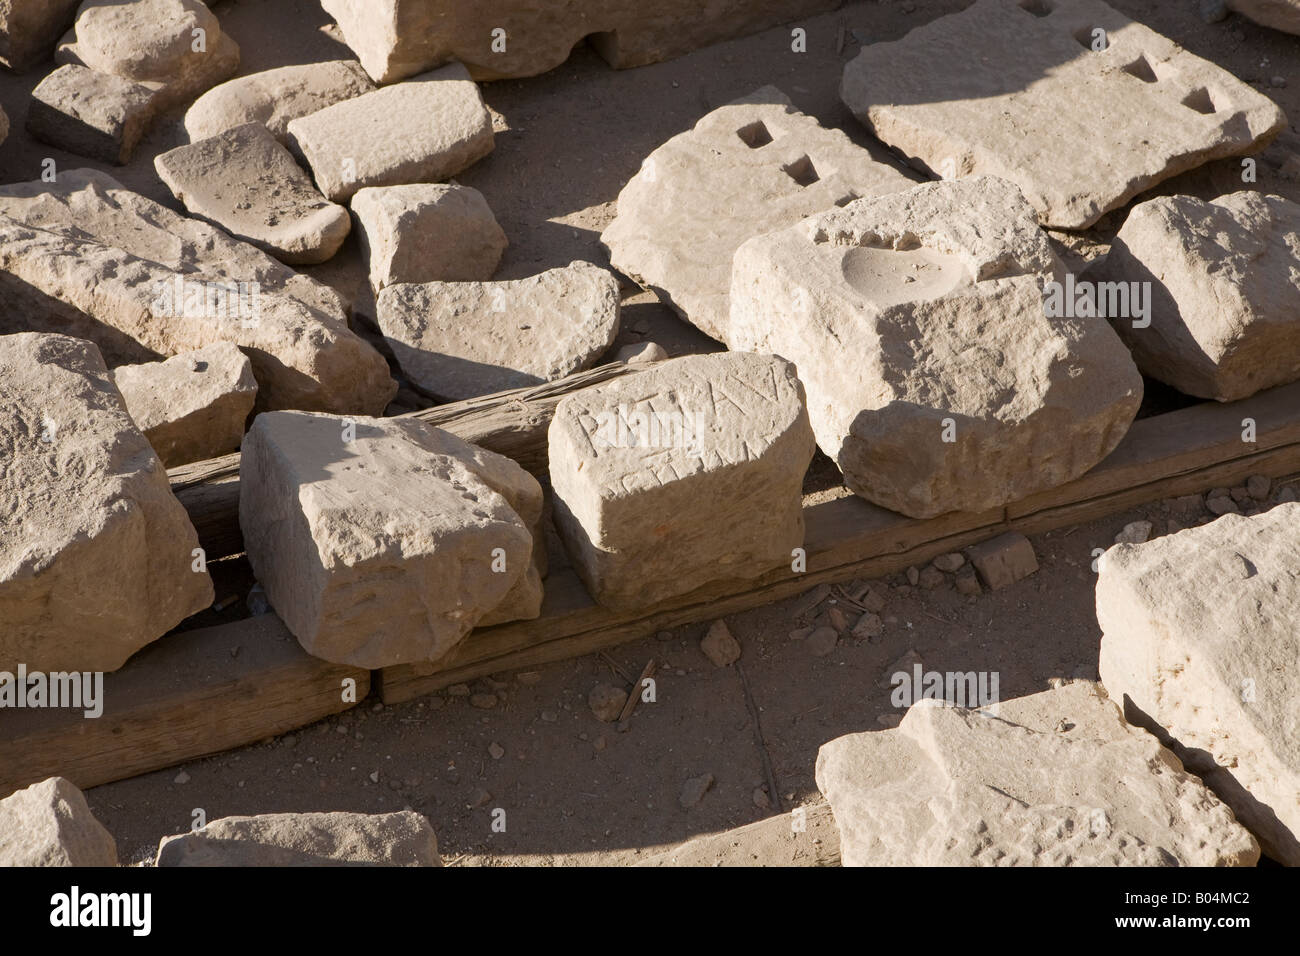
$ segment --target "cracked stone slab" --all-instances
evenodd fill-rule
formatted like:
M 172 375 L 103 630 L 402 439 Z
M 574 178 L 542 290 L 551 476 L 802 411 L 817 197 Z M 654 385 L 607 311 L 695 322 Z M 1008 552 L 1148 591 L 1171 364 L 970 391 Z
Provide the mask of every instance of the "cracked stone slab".
M 306 173 L 264 125 L 254 122 L 230 129 L 212 137 L 159 154 L 153 162 L 159 177 L 189 212 L 288 264 L 318 264 L 333 257 L 351 230 L 351 218 L 347 209 L 326 199 L 317 190 Z
M 1138 328 L 1128 319 L 1112 320 L 1143 373 L 1190 395 L 1224 401 L 1243 399 L 1263 389 L 1300 379 L 1300 280 L 1295 271 L 1300 249 L 1300 205 L 1281 197 L 1248 190 L 1206 201 L 1190 196 L 1161 197 L 1134 206 L 1106 256 L 1087 271 L 1088 278 L 1101 282 L 1150 283 L 1150 326 Z
M 186 511 L 173 495 L 162 463 L 131 419 L 93 343 L 63 335 L 24 333 L 0 336 L 0 386 L 6 399 L 0 407 L 0 622 L 0 671 L 14 673 L 20 663 L 32 671 L 114 671 L 137 651 L 213 601 L 213 587 L 205 568 L 193 569 L 197 537 Z
M 1273 102 L 1227 72 L 1097 0 L 980 0 L 963 10 L 916 28 L 899 40 L 868 45 L 844 69 L 840 98 L 875 135 L 928 171 L 949 178 L 988 174 L 1015 181 L 1046 226 L 1082 229 L 1161 181 L 1211 160 L 1258 151 L 1287 126 L 1284 114 Z
M 1300 713 L 1295 697 L 1300 665 L 1300 504 L 1286 503 L 1254 517 L 1228 514 L 1208 524 L 1141 544 L 1113 546 L 1099 560 L 1096 606 L 1102 633 L 1099 673 L 1112 699 L 1123 702 L 1129 720 L 1154 732 L 1235 811 L 1237 818 L 1256 835 L 1266 855 L 1287 865 L 1300 865 Z
M 617 215 L 600 236 L 614 267 L 657 295 L 705 333 L 726 343 L 732 256 L 744 240 L 797 223 L 802 218 L 854 199 L 902 190 L 915 184 L 904 174 L 874 159 L 839 130 L 823 128 L 815 118 L 798 112 L 781 90 L 768 86 L 710 113 L 651 153 L 617 198 Z
M 490 281 L 508 245 L 507 237 L 496 220 L 484 196 L 474 188 L 452 184 L 413 184 L 360 190 L 352 198 L 351 209 L 356 221 L 364 257 L 369 264 L 371 288 L 377 293 L 385 287 L 401 283 Z
M 447 282 L 389 285 L 377 299 L 377 321 L 404 374 L 419 388 L 442 399 L 452 401 L 551 381 L 589 367 L 611 347 L 618 333 L 620 308 L 618 282 L 610 272 L 585 262 L 579 261 L 520 280 L 489 282 Z
M 63 332 L 95 341 L 110 366 L 154 361 L 226 340 L 241 347 L 250 358 L 259 387 L 258 407 L 354 412 L 381 412 L 397 390 L 382 355 L 348 328 L 348 307 L 335 291 L 213 227 L 181 215 L 125 188 L 104 173 L 84 169 L 60 171 L 57 185 L 40 181 L 0 186 L 0 289 L 11 308 L 0 316 L 0 331 L 42 330 Z
M 22 73 L 46 60 L 53 52 L 60 37 L 73 22 L 76 10 L 81 0 L 6 0 L 0 7 L 0 63 L 15 72 Z
M 973 177 L 857 201 L 745 243 L 735 255 L 731 299 L 731 348 L 779 354 L 796 363 L 807 391 L 809 414 L 821 448 L 838 465 L 850 490 L 876 504 L 915 518 L 994 508 L 1075 479 L 1115 449 L 1136 415 L 1143 393 L 1142 379 L 1117 333 L 1101 318 L 1048 318 L 1043 291 L 1046 282 L 1062 280 L 1063 271 L 1031 209 L 1012 183 L 990 177 Z
M 27 131 L 38 140 L 76 154 L 120 165 L 129 162 L 139 141 L 156 117 L 156 96 L 153 90 L 136 82 L 69 64 L 52 71 L 33 91 L 26 122 Z
M 320 190 L 333 201 L 347 201 L 361 188 L 439 181 L 451 177 L 491 153 L 494 143 L 492 121 L 478 87 L 463 66 L 457 63 L 336 104 L 288 123 L 291 147 L 307 160 Z
M 254 406 L 257 388 L 250 361 L 235 345 L 221 341 L 194 352 L 184 353 L 160 362 L 120 366 L 108 373 L 124 399 L 128 412 L 167 468 L 213 458 L 238 451 L 244 432 L 244 425 Z
M 793 561 L 793 549 L 803 546 L 802 482 L 815 447 L 794 365 L 776 356 L 731 352 L 667 360 L 643 372 L 589 388 L 560 400 L 549 430 L 548 445 L 556 524 L 581 578 L 596 601 L 612 609 L 643 608 L 718 581 L 751 580 Z
M 455 0 L 322 0 L 322 7 L 337 21 L 345 40 L 377 83 L 388 83 L 452 60 L 464 62 L 477 80 L 538 75 L 562 64 L 585 37 L 601 57 L 617 69 L 635 67 L 680 56 L 703 46 L 837 8 L 843 0 L 716 0 L 706 7 L 684 2 L 637 3 L 630 0 L 573 0 L 563 3 L 521 3 L 517 0 L 478 0 L 470 6 Z
M 1088 682 L 1075 682 L 1062 688 L 999 704 L 995 715 L 924 698 L 910 706 L 896 729 L 845 735 L 820 747 L 816 764 L 816 783 L 829 802 L 840 832 L 843 866 L 1253 866 L 1260 847 L 1222 802 L 1153 737 L 1126 727 L 1117 707 Z
M 437 660 L 457 646 L 473 626 L 508 600 L 516 600 L 521 577 L 532 572 L 533 535 L 524 516 L 541 515 L 542 491 L 536 481 L 514 462 L 411 418 L 345 418 L 296 412 L 271 412 L 257 416 L 242 445 L 239 517 L 249 561 L 277 614 L 309 653 L 329 661 L 370 668 Z M 540 609 L 540 577 L 534 614 Z
M 250 122 L 263 123 L 281 143 L 288 143 L 288 122 L 376 89 L 361 65 L 351 59 L 318 63 L 288 66 L 234 78 L 212 88 L 197 99 L 187 110 L 183 123 L 191 142 L 205 139 Z
M 52 777 L 13 793 L 0 801 L 0 867 L 116 867 L 118 863 L 116 844 L 112 836 L 93 815 L 81 791 L 65 778 Z

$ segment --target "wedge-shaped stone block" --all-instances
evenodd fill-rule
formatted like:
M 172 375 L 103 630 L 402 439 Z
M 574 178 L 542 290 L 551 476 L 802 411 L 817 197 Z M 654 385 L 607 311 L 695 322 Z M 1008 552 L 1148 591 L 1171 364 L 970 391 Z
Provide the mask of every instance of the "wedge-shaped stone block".
M 47 59 L 53 52 L 58 39 L 72 23 L 80 0 L 6 0 L 0 7 L 0 63 L 16 72 L 23 72 Z
M 160 843 L 156 861 L 158 867 L 203 867 L 442 866 L 436 836 L 426 817 L 416 812 L 405 811 L 382 814 L 341 812 L 287 813 L 228 817 L 215 820 L 196 831 L 164 838 Z
M 352 228 L 348 209 L 324 199 L 291 155 L 262 123 L 248 123 L 207 139 L 157 155 L 154 164 L 160 178 L 193 215 L 216 226 L 288 264 L 316 264 L 330 259 L 338 250 Z
M 397 391 L 383 356 L 348 328 L 348 307 L 333 290 L 214 228 L 186 217 L 126 189 L 104 173 L 86 169 L 60 171 L 56 185 L 39 181 L 0 187 L 0 331 L 46 330 L 94 340 L 110 365 L 149 362 L 225 340 L 240 346 L 251 359 L 259 387 L 259 407 L 379 413 Z
M 493 282 L 445 282 L 392 285 L 382 291 L 377 300 L 378 323 L 405 375 L 420 389 L 445 400 L 456 400 L 550 381 L 589 367 L 613 344 L 619 329 L 619 297 L 617 281 L 610 272 L 587 263 L 577 262 L 521 280 Z
M 746 243 L 735 255 L 731 305 L 731 347 L 778 354 L 796 363 L 809 397 L 809 412 L 821 449 L 838 464 L 851 491 L 912 518 L 993 508 L 1079 477 L 1113 450 L 1139 410 L 1143 382 L 1124 345 L 1103 318 L 1048 318 L 1043 289 L 1061 278 L 1062 269 L 1026 201 L 1010 183 L 990 177 L 974 177 L 859 201 Z
M 915 184 L 895 168 L 877 162 L 839 130 L 823 128 L 814 118 L 796 111 L 782 91 L 770 86 L 707 114 L 691 129 L 674 137 L 653 152 L 618 196 L 617 215 L 600 237 L 614 267 L 660 297 L 705 333 L 726 343 L 732 257 L 746 239 L 795 224 L 805 217 L 858 198 L 902 190 Z
M 318 186 L 329 199 L 344 202 L 361 188 L 439 181 L 454 175 L 490 153 L 494 145 L 492 122 L 479 90 L 461 64 L 453 65 L 338 103 L 287 124 L 292 147 L 308 161 Z
M 0 801 L 0 867 L 117 867 L 118 861 L 115 840 L 92 814 L 81 791 L 63 777 L 52 777 L 14 793 Z
M 26 123 L 27 132 L 41 141 L 76 154 L 121 165 L 129 162 L 137 145 L 156 115 L 156 92 L 136 82 L 69 64 L 56 69 L 33 90 Z
M 1300 865 L 1300 708 L 1295 704 L 1300 654 L 1300 504 L 1287 503 L 1253 518 L 1228 514 L 1209 524 L 1141 544 L 1112 546 L 1098 561 L 1097 616 L 1103 632 L 1098 671 L 1112 699 L 1123 702 L 1129 719 L 1156 732 L 1234 810 L 1238 819 L 1255 834 L 1267 855 L 1288 865 Z
M 338 22 L 345 39 L 374 79 L 387 83 L 454 59 L 466 63 L 477 80 L 537 75 L 560 65 L 585 37 L 601 56 L 615 68 L 636 67 L 676 57 L 709 44 L 837 8 L 843 0 L 715 0 L 705 7 L 687 2 L 638 3 L 631 0 L 569 0 L 563 3 L 521 3 L 516 0 L 478 0 L 470 5 L 454 0 L 322 0 L 322 6 Z
M 1090 281 L 1146 284 L 1150 292 L 1149 319 L 1116 319 L 1112 322 L 1143 372 L 1190 395 L 1226 401 L 1245 398 L 1263 389 L 1300 379 L 1300 275 L 1295 267 L 1300 244 L 1300 205 L 1279 196 L 1242 191 L 1207 202 L 1190 196 L 1161 197 L 1138 205 L 1128 215 L 1107 256 L 1087 271 Z
M 371 287 L 377 293 L 388 285 L 403 283 L 490 281 L 509 243 L 481 192 L 470 187 L 445 184 L 416 184 L 361 190 L 352 198 L 351 208 L 356 220 L 364 256 L 369 264 Z
M 254 406 L 257 388 L 250 361 L 234 344 L 222 342 L 156 363 L 120 366 L 109 373 L 131 416 L 167 468 L 237 452 L 244 433 L 244 425 Z
M 924 699 L 912 704 L 895 730 L 849 734 L 820 747 L 815 780 L 831 806 L 840 832 L 842 864 L 853 866 L 1250 866 L 1259 858 L 1259 846 L 1222 802 L 1157 741 L 1126 726 L 1113 702 L 1096 696 L 1096 685 L 1078 681 L 1059 689 L 999 704 L 995 715 Z
M 173 495 L 161 462 L 130 418 L 94 344 L 67 336 L 25 333 L 0 337 L 0 463 L 0 670 L 13 674 L 20 663 L 30 671 L 113 671 L 131 655 L 213 601 L 213 587 L 205 568 L 194 570 L 197 536 L 187 514 Z
M 1015 181 L 1047 226 L 1082 229 L 1159 182 L 1208 161 L 1260 150 L 1287 125 L 1285 116 L 1273 102 L 1227 72 L 1097 0 L 980 0 L 964 10 L 915 28 L 900 40 L 869 44 L 844 70 L 840 98 L 877 136 L 927 170 L 946 177 L 988 174 Z
M 795 366 L 777 357 L 736 352 L 687 357 L 666 361 L 647 371 L 577 392 L 559 402 L 549 430 L 549 460 L 556 522 L 578 572 L 597 601 L 613 609 L 644 608 L 715 582 L 752 579 L 792 561 L 803 540 L 801 485 L 815 447 Z
M 185 113 L 184 126 L 192 143 L 205 139 L 250 122 L 262 122 L 281 143 L 287 142 L 287 128 L 290 121 L 316 112 L 334 104 L 375 90 L 374 85 L 357 61 L 340 60 L 283 67 L 231 79 L 213 88 L 198 98 Z
M 329 661 L 371 668 L 439 659 L 459 643 L 475 624 L 509 598 L 530 567 L 534 539 L 521 513 L 540 514 L 541 486 L 515 463 L 413 419 L 351 419 L 291 412 L 272 412 L 258 416 L 243 442 L 239 515 L 249 560 L 279 616 L 308 652 Z

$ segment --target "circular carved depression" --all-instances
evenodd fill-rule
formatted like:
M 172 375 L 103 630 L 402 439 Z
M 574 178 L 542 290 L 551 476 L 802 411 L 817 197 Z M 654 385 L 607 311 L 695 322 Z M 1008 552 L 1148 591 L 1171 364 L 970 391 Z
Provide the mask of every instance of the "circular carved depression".
M 841 264 L 843 279 L 855 290 L 882 308 L 913 301 L 923 301 L 938 298 L 969 281 L 968 270 L 959 257 L 939 253 L 923 247 L 905 250 L 871 247 L 853 247 L 845 252 Z

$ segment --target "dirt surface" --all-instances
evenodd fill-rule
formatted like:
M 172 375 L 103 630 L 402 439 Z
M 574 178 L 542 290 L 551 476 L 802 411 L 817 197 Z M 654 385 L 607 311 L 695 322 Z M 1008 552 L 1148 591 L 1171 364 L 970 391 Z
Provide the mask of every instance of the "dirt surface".
M 412 807 L 431 818 L 447 860 L 460 865 L 617 864 L 636 862 L 697 836 L 746 824 L 818 800 L 812 770 L 819 745 L 843 733 L 884 728 L 899 718 L 885 683 L 895 661 L 914 650 L 928 669 L 998 671 L 1003 700 L 1039 691 L 1064 678 L 1096 678 L 1099 633 L 1093 609 L 1092 549 L 1108 546 L 1125 523 L 1146 517 L 1164 532 L 1171 510 L 1160 505 L 1033 539 L 1041 566 L 1037 574 L 1004 591 L 965 598 L 953 589 L 951 575 L 936 591 L 917 590 L 901 574 L 873 586 L 886 599 L 884 636 L 876 642 L 845 639 L 823 658 L 790 634 L 803 627 L 798 598 L 727 618 L 744 651 L 739 667 L 716 668 L 697 647 L 708 624 L 685 627 L 532 672 L 504 674 L 390 708 L 368 701 L 353 711 L 292 734 L 202 761 L 94 789 L 86 796 L 128 860 L 150 859 L 161 836 L 187 831 L 197 807 L 210 819 L 225 815 L 318 810 L 386 811 Z M 863 43 L 893 39 L 965 2 L 850 3 L 837 13 L 805 20 L 809 52 L 791 53 L 789 27 L 721 44 L 667 63 L 619 73 L 581 44 L 564 66 L 542 77 L 484 85 L 498 131 L 495 153 L 458 178 L 483 192 L 511 241 L 498 277 L 514 278 L 579 259 L 608 264 L 597 242 L 620 189 L 651 150 L 713 108 L 766 84 L 776 84 L 801 108 L 887 158 L 837 99 L 840 71 Z M 1196 0 L 1114 0 L 1113 5 L 1264 90 L 1293 117 L 1300 117 L 1300 41 L 1233 16 L 1215 25 L 1201 21 Z M 242 72 L 351 56 L 314 0 L 231 0 L 213 7 L 243 51 Z M 183 141 L 175 114 L 153 131 L 128 168 L 106 167 L 34 142 L 22 129 L 28 94 L 50 67 L 0 79 L 0 101 L 13 126 L 0 151 L 0 183 L 36 179 L 47 156 L 64 169 L 90 165 L 109 171 L 126 185 L 179 210 L 152 168 L 152 156 Z M 719 347 L 629 286 L 619 344 L 653 339 L 675 354 Z M 623 727 L 598 722 L 585 701 L 597 682 L 627 686 L 651 657 L 659 663 L 656 702 L 643 704 Z M 362 316 L 369 308 L 357 243 L 352 239 L 332 262 L 306 270 L 354 299 Z M 1240 188 L 1240 162 L 1230 159 L 1178 177 L 1158 191 L 1213 196 Z M 1300 185 L 1277 171 L 1297 142 L 1294 127 L 1260 158 L 1258 188 L 1300 200 Z M 1057 237 L 1066 256 L 1097 255 L 1123 218 L 1113 213 L 1087 234 Z M 219 593 L 248 590 L 246 565 L 215 567 Z M 776 778 L 777 794 L 767 793 L 762 754 L 746 699 L 746 681 Z M 696 806 L 681 806 L 683 785 L 707 774 L 713 783 Z M 829 463 L 821 459 L 811 483 L 830 495 Z M 493 810 L 506 810 L 506 832 L 492 832 Z M 1204 508 L 1181 524 L 1210 519 Z M 824 831 L 812 827 L 804 839 L 823 839 Z

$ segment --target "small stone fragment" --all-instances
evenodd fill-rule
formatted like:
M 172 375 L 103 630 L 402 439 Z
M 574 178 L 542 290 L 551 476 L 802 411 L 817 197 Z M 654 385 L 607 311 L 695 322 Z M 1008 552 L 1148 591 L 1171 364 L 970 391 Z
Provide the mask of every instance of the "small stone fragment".
M 1128 523 L 1115 537 L 1114 544 L 1138 544 L 1149 540 L 1153 529 L 1152 522 L 1143 520 Z
M 592 688 L 588 696 L 588 705 L 594 715 L 603 722 L 611 723 L 617 721 L 628 698 L 628 693 L 621 688 L 601 683 Z
M 700 644 L 700 649 L 709 660 L 717 667 L 728 667 L 741 657 L 741 646 L 731 633 L 724 620 L 720 619 L 713 622 Z
M 1007 533 L 971 547 L 966 553 L 985 586 L 992 590 L 1002 589 L 1036 572 L 1038 565 L 1032 544 L 1025 536 L 1017 533 Z
M 679 797 L 679 802 L 682 808 L 689 809 L 699 804 L 707 792 L 714 785 L 714 777 L 710 772 L 700 776 L 688 779 L 683 785 Z

